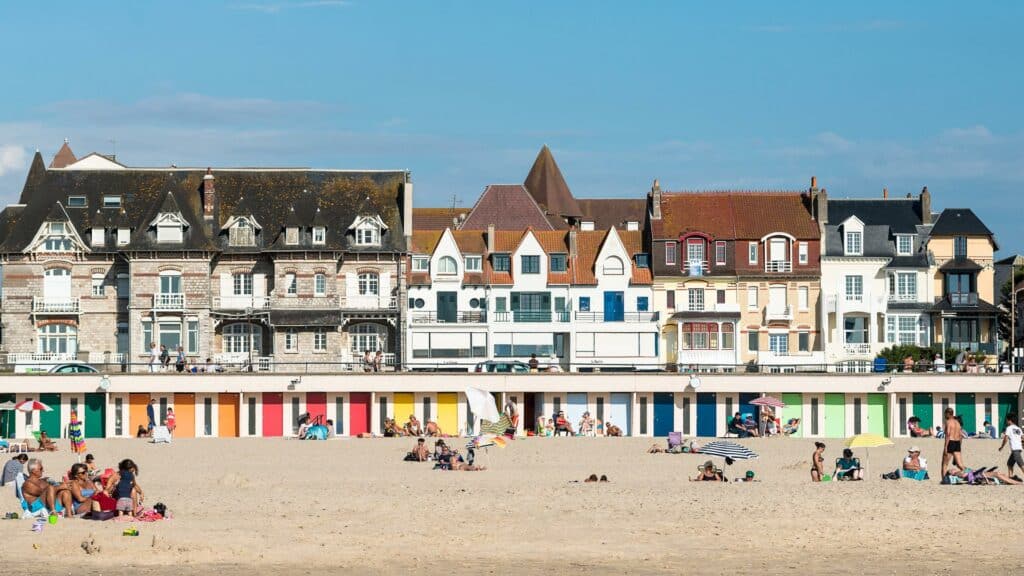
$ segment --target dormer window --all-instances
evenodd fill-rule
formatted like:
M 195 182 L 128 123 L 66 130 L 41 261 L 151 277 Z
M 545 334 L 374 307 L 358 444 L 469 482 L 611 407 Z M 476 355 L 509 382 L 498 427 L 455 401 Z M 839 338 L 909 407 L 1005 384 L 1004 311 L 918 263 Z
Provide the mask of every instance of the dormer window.
M 510 255 L 506 253 L 504 254 L 494 254 L 492 257 L 492 265 L 495 272 L 510 272 Z
M 482 267 L 482 260 L 481 256 L 477 255 L 469 255 L 464 258 L 466 272 L 480 272 Z
M 317 226 L 312 228 L 312 241 L 314 245 L 324 245 L 326 241 L 326 228 L 321 226 Z
M 104 195 L 103 198 L 103 208 L 121 208 L 121 196 L 117 195 Z
M 49 222 L 47 225 L 47 235 L 42 245 L 42 251 L 51 252 L 68 252 L 72 250 L 72 241 L 68 234 L 67 227 L 64 222 Z
M 637 268 L 645 269 L 650 267 L 649 255 L 646 253 L 639 253 L 635 255 L 635 260 Z
M 159 214 L 155 220 L 150 225 L 156 228 L 157 238 L 157 243 L 179 243 L 183 242 L 183 232 L 187 224 L 180 214 L 176 213 L 165 212 Z
M 285 245 L 298 245 L 299 241 L 299 231 L 298 227 L 287 227 L 285 235 Z
M 903 256 L 912 255 L 913 236 L 911 235 L 902 234 L 896 236 L 897 255 Z
M 251 246 L 255 246 L 255 230 L 250 220 L 242 218 L 236 221 L 229 230 L 229 245 L 237 247 Z
M 626 230 L 629 231 L 638 231 L 639 229 L 639 222 L 637 221 L 627 221 L 626 226 Z
M 861 231 L 847 231 L 845 236 L 844 255 L 863 255 L 862 233 Z
M 127 228 L 117 228 L 117 246 L 123 246 L 129 244 L 130 234 L 130 230 Z
M 580 224 L 580 231 L 592 231 L 595 229 L 595 225 L 594 221 L 582 221 Z
M 429 272 L 429 257 L 423 256 L 414 256 L 412 264 L 414 272 Z
M 91 235 L 91 243 L 93 247 L 103 247 L 105 243 L 105 229 L 102 227 L 93 227 Z
M 555 253 L 550 255 L 549 259 L 551 272 L 559 273 L 567 271 L 567 254 L 561 253 Z
M 367 216 L 357 217 L 354 222 L 350 225 L 349 230 L 354 230 L 355 236 L 355 244 L 358 246 L 379 246 L 381 243 L 381 237 L 383 232 L 387 227 L 378 215 L 372 216 Z

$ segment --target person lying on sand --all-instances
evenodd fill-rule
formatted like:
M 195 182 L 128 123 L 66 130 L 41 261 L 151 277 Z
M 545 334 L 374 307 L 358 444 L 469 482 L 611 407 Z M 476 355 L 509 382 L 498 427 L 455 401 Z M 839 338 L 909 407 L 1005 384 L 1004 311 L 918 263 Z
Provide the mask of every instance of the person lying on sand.
M 435 421 L 431 420 L 427 422 L 425 430 L 426 436 L 431 437 L 439 437 L 443 435 L 442 430 Z
M 665 453 L 668 451 L 657 444 L 654 444 L 648 449 L 647 453 L 652 454 L 661 453 Z
M 450 461 L 449 470 L 454 471 L 482 471 L 487 468 L 483 466 L 477 466 L 466 463 L 457 450 L 452 450 L 450 457 Z
M 1020 485 L 1023 483 L 1002 473 L 993 467 L 991 470 L 985 469 L 983 470 L 961 469 L 952 464 L 947 471 L 947 477 L 951 476 L 964 481 L 977 480 L 980 478 L 984 479 L 985 483 L 1001 483 L 1011 485 Z
M 726 481 L 723 473 L 715 468 L 714 464 L 710 461 L 706 461 L 696 477 L 689 480 L 692 481 L 705 481 L 722 482 Z
M 755 474 L 752 470 L 748 470 L 744 477 L 734 480 L 734 482 L 760 482 L 760 480 L 755 478 Z

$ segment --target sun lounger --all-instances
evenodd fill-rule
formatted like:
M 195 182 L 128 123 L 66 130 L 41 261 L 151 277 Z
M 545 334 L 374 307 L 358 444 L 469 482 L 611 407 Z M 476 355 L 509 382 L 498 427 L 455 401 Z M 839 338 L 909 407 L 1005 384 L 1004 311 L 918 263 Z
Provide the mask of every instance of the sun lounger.
M 668 445 L 668 449 L 670 450 L 682 444 L 682 433 L 673 431 L 674 432 L 669 432 L 667 440 Z

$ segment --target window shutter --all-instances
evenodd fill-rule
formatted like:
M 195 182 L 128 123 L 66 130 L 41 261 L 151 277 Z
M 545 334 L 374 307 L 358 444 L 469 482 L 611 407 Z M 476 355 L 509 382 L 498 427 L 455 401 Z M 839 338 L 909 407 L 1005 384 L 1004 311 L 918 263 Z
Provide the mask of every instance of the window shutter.
M 233 295 L 233 289 L 232 276 L 230 273 L 222 272 L 220 275 L 220 291 L 221 297 L 224 297 Z
M 379 300 L 381 308 L 387 308 L 389 304 L 391 296 L 390 283 L 390 274 L 387 272 L 383 272 L 378 276 Z
M 545 311 L 551 311 L 551 298 L 550 293 L 543 293 L 541 300 L 541 309 Z
M 356 274 L 350 272 L 345 274 L 346 292 L 346 300 L 351 302 L 358 294 L 358 279 Z
M 262 273 L 253 274 L 253 297 L 262 297 L 266 296 L 266 275 Z
M 520 297 L 519 293 L 511 293 L 510 307 L 511 311 L 518 311 L 520 307 Z

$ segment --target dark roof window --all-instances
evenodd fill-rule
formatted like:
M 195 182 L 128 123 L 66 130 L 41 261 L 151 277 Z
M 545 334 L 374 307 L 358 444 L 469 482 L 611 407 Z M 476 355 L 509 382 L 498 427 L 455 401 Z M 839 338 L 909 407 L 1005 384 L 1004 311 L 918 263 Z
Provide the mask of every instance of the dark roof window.
M 103 208 L 121 208 L 121 196 L 117 195 L 104 195 L 103 198 Z
M 83 208 L 87 207 L 87 200 L 85 196 L 69 196 L 67 200 L 67 207 L 72 208 Z

